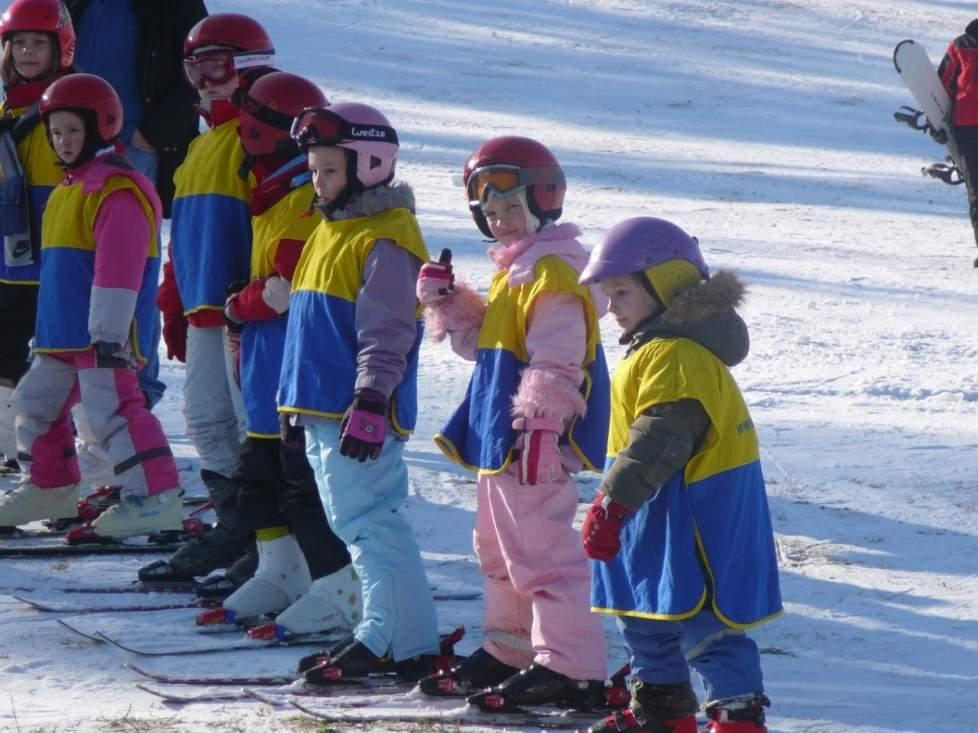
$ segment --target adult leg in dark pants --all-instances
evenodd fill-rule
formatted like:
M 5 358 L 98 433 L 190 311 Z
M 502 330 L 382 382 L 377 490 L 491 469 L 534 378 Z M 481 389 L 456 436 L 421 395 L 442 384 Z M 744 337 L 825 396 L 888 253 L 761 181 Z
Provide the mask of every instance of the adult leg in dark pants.
M 955 129 L 955 139 L 958 145 L 964 167 L 963 171 L 969 205 L 969 214 L 977 246 L 978 244 L 978 126 L 962 126 Z M 978 268 L 978 258 L 974 264 Z
M 30 344 L 34 334 L 37 310 L 38 285 L 0 283 L 0 321 L 3 325 L 3 333 L 0 339 L 0 451 L 3 455 L 8 468 L 16 470 L 16 442 L 14 430 L 16 414 L 11 401 L 13 391 L 20 379 L 29 370 Z

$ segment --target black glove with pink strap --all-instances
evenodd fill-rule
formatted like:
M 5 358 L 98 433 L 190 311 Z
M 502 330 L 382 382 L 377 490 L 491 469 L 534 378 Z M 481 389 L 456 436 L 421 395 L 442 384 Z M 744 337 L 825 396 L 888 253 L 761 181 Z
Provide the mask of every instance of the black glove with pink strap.
M 382 394 L 372 389 L 360 389 L 355 392 L 353 402 L 343 417 L 340 430 L 340 454 L 355 459 L 362 463 L 368 458 L 375 460 L 379 457 L 386 436 L 387 420 L 387 398 Z

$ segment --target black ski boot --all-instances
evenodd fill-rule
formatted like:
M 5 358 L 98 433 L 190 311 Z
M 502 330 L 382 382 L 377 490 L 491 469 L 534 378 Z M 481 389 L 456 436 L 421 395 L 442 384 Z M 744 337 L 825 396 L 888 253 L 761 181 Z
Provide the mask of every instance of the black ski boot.
M 576 709 L 589 709 L 604 705 L 604 680 L 577 681 L 541 665 L 534 663 L 495 686 L 469 697 L 467 701 L 485 711 L 494 712 L 520 711 L 520 706 L 545 705 L 549 704 Z
M 228 568 L 226 572 L 209 576 L 195 584 L 194 590 L 198 598 L 207 601 L 223 601 L 255 574 L 258 564 L 258 555 L 256 546 L 252 546 Z
M 353 644 L 356 640 L 352 633 L 327 648 L 301 658 L 298 665 L 298 674 L 303 675 L 312 668 L 325 666 L 329 661 L 341 651 Z
M 319 686 L 344 683 L 348 680 L 362 679 L 371 675 L 391 673 L 395 671 L 393 658 L 389 655 L 378 657 L 359 641 L 355 641 L 334 655 L 332 654 L 324 664 L 307 669 L 303 674 L 303 678 L 306 683 Z
M 143 582 L 190 582 L 196 577 L 205 576 L 217 569 L 231 566 L 235 560 L 247 551 L 254 538 L 246 539 L 237 533 L 229 531 L 223 524 L 218 524 L 201 535 L 195 535 L 185 542 L 169 559 L 154 561 L 140 568 L 138 572 L 139 580 Z
M 770 706 L 770 701 L 763 693 L 728 698 L 709 702 L 703 707 L 705 712 L 708 722 L 702 733 L 767 733 L 764 708 Z
M 465 627 L 458 627 L 453 633 L 439 637 L 439 654 L 423 654 L 397 661 L 388 653 L 381 657 L 374 655 L 365 645 L 353 638 L 352 642 L 341 648 L 334 646 L 325 660 L 303 670 L 303 664 L 314 660 L 307 656 L 300 663 L 300 671 L 306 683 L 323 686 L 334 684 L 341 684 L 345 681 L 361 679 L 371 675 L 386 674 L 396 675 L 401 681 L 416 682 L 425 677 L 447 670 L 458 661 L 454 653 L 454 646 L 464 635 Z
M 606 717 L 588 729 L 588 733 L 697 733 L 695 713 L 699 705 L 690 683 L 662 684 L 648 684 L 637 678 L 632 679 L 632 695 L 630 708 L 615 713 Z
M 230 567 L 254 542 L 253 533 L 238 530 L 236 521 L 238 489 L 232 481 L 214 472 L 203 468 L 201 476 L 218 518 L 217 524 L 209 531 L 201 535 L 193 537 L 182 545 L 168 560 L 157 560 L 139 569 L 138 576 L 142 582 L 189 582 L 196 577 L 205 576 L 217 569 Z
M 433 696 L 458 696 L 465 697 L 502 682 L 520 671 L 500 661 L 480 646 L 474 653 L 446 671 L 430 675 L 420 680 L 419 687 L 423 693 Z

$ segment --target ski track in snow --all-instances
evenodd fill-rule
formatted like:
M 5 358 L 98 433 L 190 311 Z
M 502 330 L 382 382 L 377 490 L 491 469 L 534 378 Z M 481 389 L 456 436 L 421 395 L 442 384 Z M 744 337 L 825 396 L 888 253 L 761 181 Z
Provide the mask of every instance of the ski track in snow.
M 422 0 L 212 0 L 209 10 L 249 12 L 265 24 L 279 48 L 281 67 L 313 78 L 333 100 L 355 99 L 375 104 L 388 114 L 402 137 L 401 177 L 413 184 L 430 252 L 452 247 L 459 276 L 485 290 L 492 269 L 455 180 L 470 150 L 492 134 L 530 134 L 550 143 L 569 176 L 565 218 L 581 225 L 589 248 L 606 228 L 629 215 L 648 214 L 670 218 L 698 236 L 711 267 L 736 269 L 751 286 L 744 314 L 752 331 L 752 354 L 736 371 L 759 431 L 781 561 L 785 616 L 753 633 L 764 652 L 770 731 L 874 733 L 975 730 L 978 635 L 978 510 L 974 474 L 978 429 L 978 278 L 964 192 L 918 176 L 919 168 L 943 154 L 926 136 L 895 125 L 891 111 L 913 101 L 892 68 L 891 49 L 903 37 L 921 41 L 935 62 L 975 12 L 964 0 L 501 0 L 492 3 Z M 255 701 L 171 706 L 132 687 L 140 677 L 123 666 L 128 658 L 72 632 L 0 593 L 0 731 L 300 731 L 295 712 L 278 712 Z M 469 369 L 444 346 L 425 342 L 421 365 L 421 421 L 407 451 L 413 491 L 407 506 L 435 586 L 477 588 L 481 581 L 471 548 L 475 482 L 441 458 L 430 439 L 464 391 Z M 141 558 L 105 557 L 0 561 L 0 588 L 132 580 Z M 160 673 L 287 673 L 303 650 L 275 649 L 145 661 Z M 190 491 L 200 493 L 181 409 L 182 366 L 163 361 L 169 391 L 159 409 Z M 466 624 L 462 652 L 479 644 L 482 602 L 440 603 L 441 625 Z M 613 322 L 602 323 L 611 365 L 622 356 Z M 612 670 L 624 659 L 620 640 L 610 621 L 607 627 Z M 598 479 L 581 476 L 581 499 L 592 497 Z M 359 730 L 411 730 L 411 726 L 385 724 Z

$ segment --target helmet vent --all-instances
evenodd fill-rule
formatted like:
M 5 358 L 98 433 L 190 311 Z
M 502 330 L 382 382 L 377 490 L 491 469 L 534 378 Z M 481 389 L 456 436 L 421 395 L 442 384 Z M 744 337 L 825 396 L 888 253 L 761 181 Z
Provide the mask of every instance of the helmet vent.
M 375 156 L 371 155 L 370 158 L 370 164 L 369 168 L 372 170 L 382 165 L 383 161 L 379 158 Z

